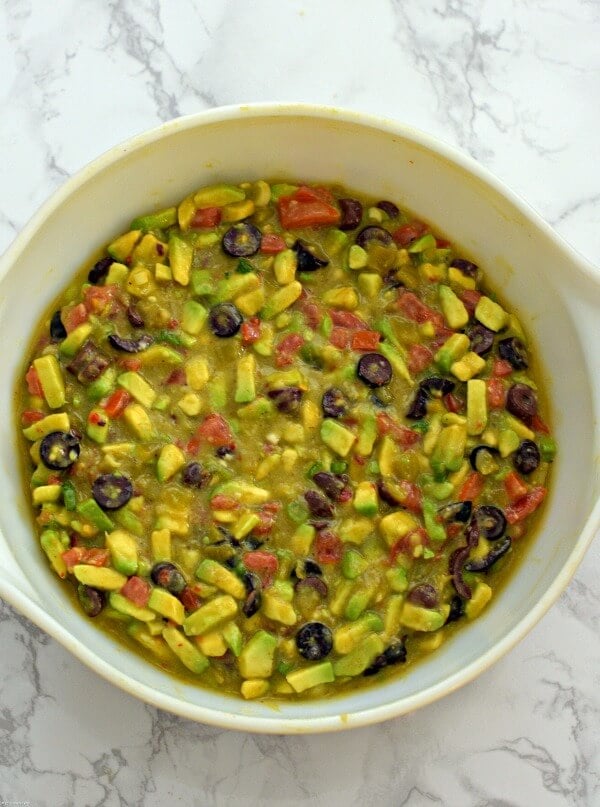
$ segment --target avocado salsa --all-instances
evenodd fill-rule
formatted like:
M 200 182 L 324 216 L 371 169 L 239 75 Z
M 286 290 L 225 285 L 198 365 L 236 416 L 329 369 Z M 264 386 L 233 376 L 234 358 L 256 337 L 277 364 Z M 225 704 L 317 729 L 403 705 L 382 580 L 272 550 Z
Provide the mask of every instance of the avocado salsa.
M 69 583 L 84 613 L 163 669 L 197 683 L 249 699 L 323 697 L 393 675 L 440 646 L 456 628 L 480 615 L 519 555 L 547 493 L 547 476 L 557 448 L 541 411 L 544 398 L 521 323 L 484 284 L 480 268 L 444 238 L 389 200 L 371 200 L 342 188 L 262 181 L 204 186 L 174 207 L 139 217 L 67 288 L 37 329 L 17 392 L 18 414 L 26 448 L 30 492 L 40 544 L 57 576 Z

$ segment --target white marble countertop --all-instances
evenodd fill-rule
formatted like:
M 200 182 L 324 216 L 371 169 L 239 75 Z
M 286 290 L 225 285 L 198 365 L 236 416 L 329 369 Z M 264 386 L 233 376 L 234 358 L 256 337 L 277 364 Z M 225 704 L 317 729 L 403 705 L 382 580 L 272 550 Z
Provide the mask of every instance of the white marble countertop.
M 397 118 L 465 149 L 518 191 L 577 248 L 595 262 L 600 262 L 600 3 L 596 0 L 349 0 L 255 0 L 251 2 L 168 0 L 1 0 L 0 5 L 0 151 L 0 249 L 4 249 L 42 201 L 70 175 L 116 142 L 167 119 L 218 105 L 263 100 L 309 101 L 344 106 Z M 243 735 L 194 724 L 143 705 L 104 682 L 9 607 L 0 603 L 0 804 L 63 805 L 343 805 L 515 805 L 548 807 L 600 805 L 600 582 L 600 547 L 594 545 L 561 601 L 514 651 L 470 686 L 418 713 L 378 726 L 335 735 L 294 738 Z

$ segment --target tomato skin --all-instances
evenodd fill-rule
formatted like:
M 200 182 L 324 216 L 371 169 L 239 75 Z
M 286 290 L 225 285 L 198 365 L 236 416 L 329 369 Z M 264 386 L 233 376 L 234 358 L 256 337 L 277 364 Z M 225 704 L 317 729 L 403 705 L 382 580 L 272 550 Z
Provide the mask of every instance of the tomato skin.
M 352 333 L 350 329 L 342 327 L 334 326 L 329 337 L 329 340 L 331 344 L 340 349 L 344 349 L 349 347 L 352 335 Z
M 425 528 L 419 527 L 394 543 L 390 549 L 389 564 L 394 565 L 398 556 L 403 553 L 412 551 L 413 548 L 419 545 L 427 546 L 428 538 Z
M 395 442 L 397 442 L 402 448 L 407 449 L 419 441 L 420 437 L 419 433 L 393 420 L 390 416 L 383 412 L 379 412 L 376 417 L 377 428 L 380 435 L 384 435 L 389 434 Z
M 300 334 L 292 333 L 284 337 L 277 345 L 275 351 L 275 362 L 277 367 L 281 367 L 291 365 L 293 362 L 293 356 L 302 346 L 305 340 Z
M 500 409 L 504 407 L 506 399 L 506 391 L 503 382 L 498 378 L 490 378 L 487 383 L 487 397 L 490 408 L 495 409 Z
M 451 393 L 447 393 L 442 399 L 448 411 L 455 414 L 460 413 L 463 409 L 463 402 L 458 398 Z
M 277 203 L 280 221 L 283 228 L 288 229 L 300 228 L 324 225 L 333 225 L 339 223 L 341 217 L 339 211 L 328 201 L 323 199 L 323 193 L 313 189 L 301 187 L 293 195 L 280 197 Z
M 368 330 L 357 330 L 352 333 L 351 342 L 351 349 L 357 351 L 375 351 L 379 345 L 381 338 L 380 332 Z
M 421 237 L 427 229 L 427 225 L 422 222 L 415 220 L 415 221 L 404 224 L 397 228 L 392 234 L 393 240 L 400 246 L 405 247 L 409 245 L 415 240 Z
M 417 343 L 412 345 L 409 350 L 407 365 L 409 370 L 413 374 L 417 374 L 425 370 L 429 365 L 433 359 L 433 352 L 425 346 Z
M 87 548 L 79 546 L 75 546 L 62 553 L 62 558 L 70 572 L 75 565 L 82 564 L 98 567 L 103 567 L 108 564 L 109 554 L 107 550 L 99 548 Z
M 43 397 L 43 389 L 37 371 L 33 365 L 31 365 L 26 373 L 25 378 L 29 393 L 34 396 Z
M 142 368 L 142 363 L 140 359 L 132 357 L 127 358 L 123 358 L 118 361 L 118 365 L 124 369 L 129 370 L 135 372 Z
M 69 333 L 88 320 L 88 311 L 83 302 L 71 308 L 61 311 L 61 319 L 67 333 Z
M 398 307 L 405 317 L 420 324 L 428 321 L 432 322 L 437 333 L 448 331 L 445 325 L 442 315 L 438 312 L 430 308 L 420 300 L 418 296 L 412 292 L 408 291 L 404 291 L 400 296 L 398 300 Z
M 103 407 L 109 417 L 115 419 L 120 417 L 123 413 L 126 407 L 131 403 L 132 399 L 131 395 L 124 389 L 116 389 L 111 395 L 106 403 Z
M 216 207 L 210 207 L 202 209 L 196 210 L 190 223 L 190 227 L 195 229 L 206 228 L 211 228 L 216 226 L 221 222 L 222 212 L 220 208 Z
M 262 254 L 272 255 L 277 254 L 287 248 L 286 243 L 282 236 L 274 234 L 267 234 L 262 235 L 260 250 Z
M 199 608 L 201 604 L 201 599 L 191 587 L 186 586 L 180 594 L 179 598 L 183 605 L 185 610 L 189 612 L 193 612 Z
M 102 313 L 113 303 L 118 289 L 115 285 L 109 285 L 107 286 L 90 286 L 85 289 L 84 294 L 84 303 L 86 310 L 90 313 Z
M 303 202 L 322 201 L 330 203 L 333 202 L 333 196 L 329 190 L 323 187 L 311 187 L 303 185 L 298 188 L 292 196 L 295 200 Z
M 144 607 L 147 605 L 151 591 L 151 587 L 148 582 L 135 575 L 130 577 L 121 589 L 120 593 L 132 602 L 139 607 Z
M 550 429 L 547 425 L 538 414 L 537 414 L 532 417 L 531 422 L 531 428 L 536 432 L 544 434 L 550 434 Z
M 504 478 L 504 486 L 507 494 L 512 503 L 522 498 L 527 494 L 528 490 L 527 486 L 516 472 L 512 471 Z
M 31 410 L 27 410 L 22 413 L 21 418 L 21 423 L 25 426 L 29 426 L 36 422 L 41 421 L 44 417 L 44 413 L 39 411 Z
M 211 498 L 210 506 L 214 510 L 233 510 L 238 509 L 239 505 L 238 500 L 225 494 L 217 494 Z
M 265 587 L 269 586 L 273 580 L 278 568 L 278 558 L 273 554 L 263 550 L 256 550 L 244 553 L 242 560 L 246 569 L 259 575 Z
M 505 511 L 506 518 L 509 524 L 513 525 L 523 520 L 534 512 L 538 508 L 545 498 L 548 490 L 542 486 L 538 486 L 531 489 L 525 496 L 508 506 Z
M 180 368 L 175 368 L 169 375 L 166 379 L 165 382 L 166 385 L 185 385 L 187 382 L 187 377 L 184 369 Z
M 301 299 L 301 309 L 307 324 L 310 329 L 315 330 L 319 325 L 323 317 L 323 313 L 319 305 L 308 298 L 304 299 Z
M 213 413 L 208 415 L 196 430 L 195 437 L 203 439 L 211 445 L 217 447 L 234 444 L 234 437 L 226 420 L 220 414 Z
M 472 472 L 463 484 L 459 492 L 458 497 L 459 501 L 475 501 L 482 492 L 485 480 L 483 476 L 477 472 Z
M 465 290 L 460 294 L 460 298 L 464 305 L 470 317 L 474 316 L 475 309 L 482 295 L 480 292 L 473 290 Z
M 495 359 L 493 365 L 492 372 L 495 377 L 500 378 L 505 377 L 510 375 L 513 371 L 512 365 L 507 361 L 503 359 Z
M 244 321 L 241 327 L 242 342 L 246 345 L 255 343 L 260 338 L 261 326 L 261 322 L 257 317 L 253 317 Z
M 367 324 L 357 315 L 349 311 L 331 309 L 333 310 L 328 311 L 334 325 L 350 329 L 355 329 L 368 330 Z
M 322 530 L 317 534 L 314 545 L 315 549 L 315 557 L 319 563 L 328 564 L 333 564 L 338 563 L 341 559 L 343 551 L 343 545 L 341 540 L 336 534 L 329 530 Z

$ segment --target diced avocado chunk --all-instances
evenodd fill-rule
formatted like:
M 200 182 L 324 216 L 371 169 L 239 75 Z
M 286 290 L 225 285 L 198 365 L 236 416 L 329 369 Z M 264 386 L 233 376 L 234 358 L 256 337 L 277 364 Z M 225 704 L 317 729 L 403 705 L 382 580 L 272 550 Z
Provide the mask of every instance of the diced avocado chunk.
M 90 335 L 93 329 L 92 323 L 84 322 L 69 333 L 65 339 L 60 344 L 59 349 L 60 355 L 70 358 L 74 356 Z
M 188 286 L 190 279 L 190 275 L 193 256 L 193 246 L 176 235 L 171 235 L 169 242 L 169 260 L 174 281 L 183 286 Z
M 77 580 L 81 583 L 103 590 L 116 591 L 122 588 L 127 581 L 127 577 L 114 569 L 106 567 L 98 567 L 82 564 L 74 565 L 73 572 Z M 153 613 L 150 618 L 154 618 Z
M 422 503 L 425 528 L 429 537 L 432 541 L 443 542 L 447 537 L 445 529 L 442 523 L 437 520 L 438 504 L 430 499 L 424 498 Z M 450 489 L 447 495 L 452 492 L 452 485 L 450 485 Z
M 251 505 L 263 504 L 268 501 L 271 496 L 270 491 L 266 489 L 240 481 L 228 481 L 217 487 L 214 492 L 234 497 L 242 504 Z
M 491 599 L 493 593 L 491 587 L 483 581 L 479 581 L 476 586 L 471 598 L 465 605 L 465 613 L 468 619 L 473 619 L 481 613 Z
M 291 603 L 287 602 L 279 596 L 272 588 L 263 593 L 262 602 L 262 612 L 267 618 L 285 625 L 290 626 L 296 624 L 298 617 Z
M 479 300 L 475 309 L 475 318 L 486 327 L 495 332 L 502 330 L 506 325 L 508 321 L 508 314 L 502 307 L 486 296 L 482 296 Z
M 208 311 L 203 305 L 193 300 L 188 300 L 184 303 L 182 322 L 181 326 L 184 331 L 192 335 L 196 335 L 200 333 L 205 323 L 208 316 Z
M 437 480 L 443 479 L 446 474 L 458 471 L 461 466 L 465 452 L 467 435 L 466 432 L 466 427 L 458 424 L 453 424 L 443 428 L 438 438 L 430 459 L 430 463 Z
M 361 554 L 358 550 L 351 547 L 346 548 L 342 557 L 341 566 L 342 575 L 349 580 L 353 580 L 359 577 L 368 566 L 368 562 Z
M 309 554 L 313 542 L 316 534 L 314 526 L 307 524 L 301 524 L 296 530 L 292 536 L 290 542 L 290 547 L 295 554 L 300 556 Z
M 141 537 L 145 534 L 145 529 L 139 518 L 126 506 L 114 512 L 114 517 L 117 522 L 122 528 L 136 536 Z
M 160 530 L 154 530 L 151 534 L 151 541 L 152 557 L 154 561 L 167 561 L 171 560 L 172 551 L 171 548 L 171 534 L 169 529 L 162 529 Z
M 358 285 L 360 290 L 368 299 L 375 299 L 381 290 L 383 284 L 383 280 L 379 274 L 371 273 L 364 273 L 364 272 L 358 275 Z M 351 265 L 350 268 L 354 268 Z
M 362 544 L 367 537 L 374 531 L 374 522 L 369 518 L 350 518 L 343 520 L 340 524 L 338 532 L 340 540 L 344 543 L 349 543 Z
M 116 369 L 110 366 L 103 374 L 86 388 L 86 395 L 90 401 L 95 402 L 109 395 L 112 391 L 114 387 L 116 379 Z
M 135 605 L 131 600 L 116 591 L 112 591 L 109 597 L 109 602 L 110 606 L 120 613 L 124 614 L 146 623 L 151 622 L 155 619 L 156 615 L 153 611 L 148 608 Z
M 134 537 L 124 530 L 118 530 L 111 531 L 106 537 L 106 546 L 110 552 L 112 563 L 115 569 L 123 574 L 130 576 L 136 574 L 138 567 L 138 553 L 137 542 Z
M 65 402 L 65 387 L 61 369 L 57 359 L 54 355 L 49 354 L 35 359 L 33 363 L 41 384 L 44 397 L 48 405 L 52 409 L 56 409 L 62 407 Z
M 247 354 L 238 359 L 237 364 L 237 376 L 235 398 L 235 403 L 248 403 L 254 400 L 256 396 L 255 380 L 256 360 L 252 354 Z
M 160 230 L 165 229 L 177 223 L 177 209 L 174 207 L 170 207 L 151 214 L 147 214 L 134 219 L 131 224 L 131 230 L 141 230 L 145 232 L 152 230 Z
M 480 379 L 470 379 L 467 383 L 467 435 L 474 436 L 480 434 L 485 430 L 487 423 L 488 416 L 487 405 L 487 387 L 486 382 Z
M 400 617 L 400 621 L 402 625 L 413 630 L 418 631 L 428 632 L 437 630 L 442 627 L 447 616 L 439 610 L 425 608 L 406 601 L 404 603 Z
M 203 209 L 213 207 L 221 207 L 245 200 L 245 193 L 242 189 L 230 184 L 221 183 L 202 188 L 194 194 L 193 199 L 195 205 L 197 209 Z
M 168 626 L 163 629 L 162 634 L 163 638 L 171 650 L 188 669 L 196 674 L 200 674 L 206 670 L 210 663 L 208 659 L 176 628 L 172 626 Z
M 388 546 L 392 546 L 396 541 L 404 537 L 415 530 L 419 526 L 414 517 L 405 511 L 399 510 L 383 517 L 379 523 L 379 528 Z
M 435 237 L 429 233 L 413 241 L 408 248 L 408 252 L 414 254 L 423 252 L 429 249 L 435 248 L 437 243 Z
M 379 503 L 376 485 L 368 481 L 364 481 L 359 483 L 356 489 L 353 502 L 354 509 L 362 515 L 370 517 L 376 515 L 379 509 Z
M 165 482 L 172 478 L 184 465 L 186 460 L 182 451 L 175 444 L 166 444 L 162 449 L 157 461 L 157 477 L 160 482 Z
M 258 630 L 247 642 L 242 649 L 238 658 L 238 665 L 240 674 L 243 678 L 250 679 L 258 678 L 262 679 L 271 677 L 273 671 L 275 654 L 278 642 L 277 637 L 263 630 Z
M 117 262 L 113 262 L 110 267 L 105 281 L 105 285 L 122 285 L 127 278 L 129 273 L 128 267 L 124 264 Z
M 167 244 L 160 241 L 152 233 L 146 233 L 135 247 L 131 257 L 131 262 L 135 268 L 138 264 L 154 267 L 156 263 L 163 263 L 166 261 L 168 248 Z
M 461 333 L 456 333 L 451 336 L 441 347 L 434 356 L 434 360 L 439 368 L 444 372 L 449 373 L 452 365 L 457 361 L 463 357 L 468 350 L 470 345 L 469 337 L 465 334 Z
M 108 255 L 118 262 L 124 263 L 128 257 L 132 254 L 134 248 L 141 236 L 141 230 L 135 229 L 122 235 L 110 244 L 107 248 Z
M 66 577 L 67 569 L 64 561 L 62 555 L 69 547 L 69 541 L 68 534 L 64 531 L 60 531 L 52 529 L 45 529 L 40 536 L 40 543 L 44 552 L 47 556 L 53 569 L 62 580 Z
M 188 635 L 200 635 L 207 632 L 221 623 L 229 620 L 237 614 L 238 608 L 236 603 L 232 596 L 228 595 L 224 595 L 215 598 L 199 608 L 187 617 L 183 624 L 184 632 Z
M 104 444 L 108 437 L 110 421 L 103 409 L 95 408 L 90 411 L 86 424 L 86 433 L 88 437 L 98 444 Z
M 557 448 L 555 440 L 548 435 L 542 435 L 539 439 L 539 446 L 541 457 L 544 462 L 553 462 L 556 456 Z
M 331 683 L 335 680 L 335 676 L 332 663 L 328 661 L 326 661 L 319 664 L 295 670 L 287 674 L 286 679 L 296 693 L 300 693 L 306 690 L 322 684 Z
M 321 438 L 326 445 L 338 454 L 343 457 L 347 456 L 357 439 L 356 435 L 348 429 L 333 419 L 327 418 L 322 421 L 320 432 Z
M 211 657 L 219 657 L 224 655 L 227 650 L 227 645 L 220 630 L 212 630 L 196 638 L 196 644 L 205 655 Z
M 114 529 L 114 523 L 100 507 L 92 497 L 81 502 L 77 506 L 77 512 L 101 530 L 108 531 Z
M 151 408 L 156 399 L 156 392 L 137 372 L 129 371 L 118 376 L 118 384 L 128 391 L 136 401 L 147 408 Z
M 334 631 L 334 648 L 337 653 L 344 655 L 352 651 L 365 636 L 370 633 L 382 631 L 384 626 L 381 617 L 374 612 L 367 612 L 353 622 L 349 623 L 343 624 Z
M 233 621 L 228 623 L 221 629 L 221 633 L 225 642 L 237 658 L 240 654 L 243 646 L 243 635 L 238 625 Z
M 477 375 L 485 368 L 485 359 L 474 352 L 470 351 L 465 354 L 459 361 L 454 362 L 451 366 L 451 371 L 453 375 L 461 381 L 465 382 Z
M 214 560 L 206 558 L 200 564 L 197 569 L 195 574 L 198 579 L 211 585 L 213 585 L 229 594 L 236 599 L 244 599 L 246 595 L 246 589 L 244 584 L 240 578 L 221 564 Z
M 44 437 L 54 431 L 59 431 L 68 432 L 70 428 L 69 416 L 65 413 L 53 413 L 34 423 L 23 430 L 23 434 L 29 441 L 36 441 Z
M 362 674 L 384 650 L 384 644 L 382 638 L 375 634 L 371 634 L 366 637 L 344 657 L 335 661 L 333 665 L 333 669 L 336 677 L 356 676 Z
M 157 587 L 152 590 L 147 607 L 180 626 L 183 622 L 185 617 L 184 605 L 177 598 L 167 591 Z
M 289 307 L 299 298 L 302 293 L 302 284 L 295 280 L 290 283 L 276 290 L 269 298 L 262 311 L 262 318 L 267 320 L 272 319 L 277 315 Z
M 142 441 L 147 441 L 152 440 L 155 435 L 155 431 L 151 420 L 148 414 L 142 406 L 138 404 L 129 404 L 124 411 L 123 416 L 124 420 L 135 433 Z
M 467 324 L 469 320 L 469 314 L 464 304 L 448 285 L 440 285 L 438 293 L 439 295 L 443 314 L 449 327 L 455 330 L 463 329 Z
M 401 566 L 396 566 L 386 571 L 386 577 L 390 586 L 391 590 L 397 593 L 402 593 L 406 591 L 408 587 L 408 581 L 406 569 Z
M 240 688 L 240 692 L 245 700 L 255 699 L 266 695 L 270 687 L 269 681 L 265 679 L 249 679 L 243 681 Z
M 217 284 L 216 293 L 216 297 L 218 301 L 226 301 L 243 294 L 254 291 L 260 287 L 260 278 L 253 272 L 242 274 L 237 273 L 225 278 Z
M 372 453 L 374 445 L 378 435 L 376 423 L 376 419 L 374 415 L 368 415 L 361 424 L 355 448 L 355 453 L 363 457 L 367 457 Z
M 353 621 L 359 618 L 368 606 L 374 593 L 369 589 L 362 588 L 354 592 L 350 597 L 344 609 L 344 615 L 346 619 Z
M 277 282 L 281 285 L 286 285 L 294 281 L 297 267 L 297 254 L 291 249 L 286 249 L 276 255 L 273 265 L 273 269 Z
M 388 360 L 392 366 L 393 370 L 402 378 L 412 384 L 412 379 L 404 358 L 400 352 L 400 349 L 392 346 L 384 341 L 379 346 L 380 351 Z

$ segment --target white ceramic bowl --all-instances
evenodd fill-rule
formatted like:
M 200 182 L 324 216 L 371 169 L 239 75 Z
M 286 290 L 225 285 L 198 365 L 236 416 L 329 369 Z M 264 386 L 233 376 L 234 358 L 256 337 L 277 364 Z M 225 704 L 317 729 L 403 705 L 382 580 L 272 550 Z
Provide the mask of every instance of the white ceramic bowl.
M 229 728 L 276 733 L 320 732 L 364 725 L 402 714 L 431 702 L 474 678 L 519 641 L 557 598 L 573 574 L 598 526 L 600 481 L 598 473 L 600 354 L 596 346 L 600 330 L 600 273 L 569 248 L 530 208 L 470 159 L 447 146 L 399 124 L 332 109 L 298 105 L 265 105 L 219 109 L 174 121 L 112 149 L 65 184 L 24 229 L 0 262 L 0 342 L 3 346 L 0 421 L 5 424 L 0 449 L 4 498 L 0 514 L 0 595 L 65 646 L 84 663 L 117 686 L 154 705 L 192 719 Z M 117 644 L 73 608 L 34 540 L 17 459 L 12 392 L 33 325 L 88 255 L 126 227 L 135 214 L 173 204 L 199 186 L 220 180 L 237 180 L 282 177 L 341 183 L 358 191 L 394 199 L 437 226 L 476 257 L 494 284 L 520 312 L 547 370 L 555 427 L 560 449 L 544 521 L 526 557 L 484 614 L 412 671 L 393 681 L 344 697 L 271 707 L 195 688 L 167 676 Z

